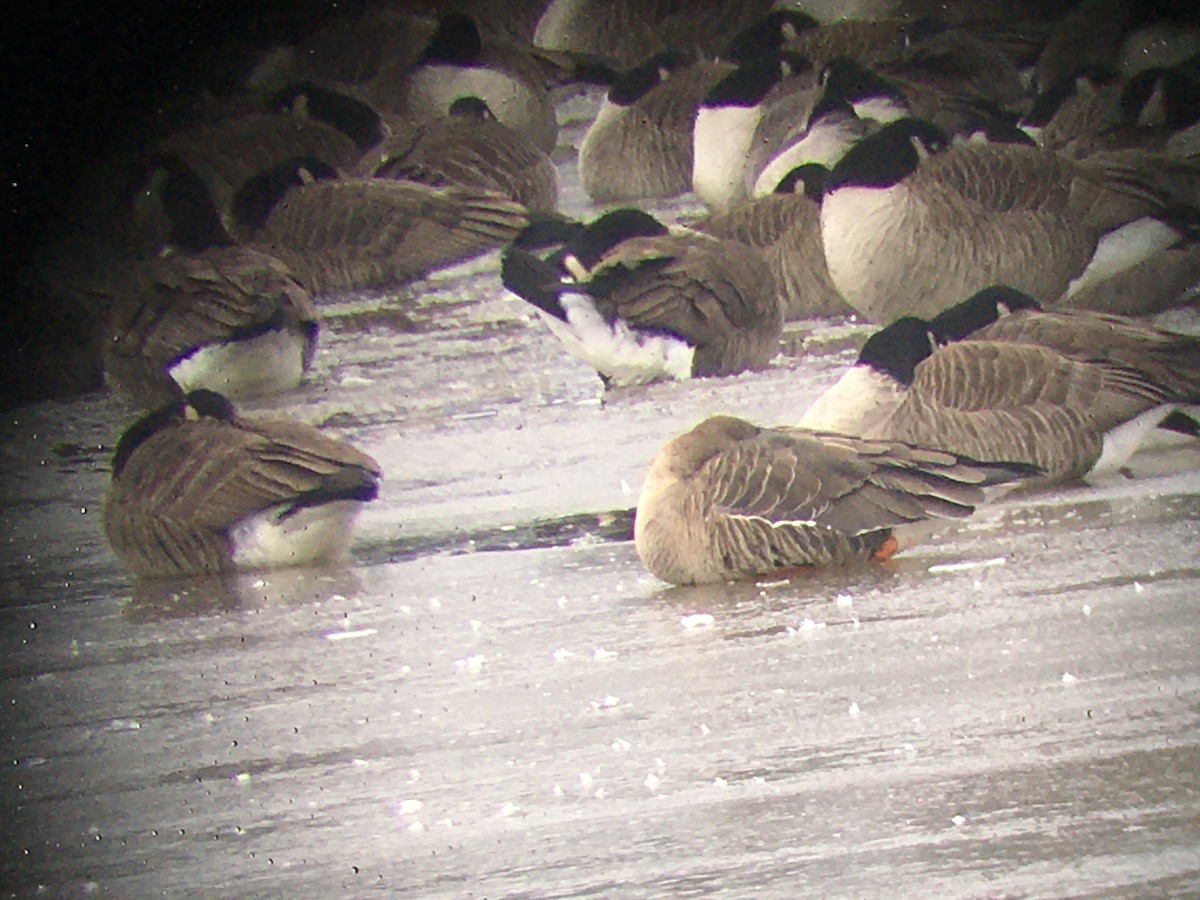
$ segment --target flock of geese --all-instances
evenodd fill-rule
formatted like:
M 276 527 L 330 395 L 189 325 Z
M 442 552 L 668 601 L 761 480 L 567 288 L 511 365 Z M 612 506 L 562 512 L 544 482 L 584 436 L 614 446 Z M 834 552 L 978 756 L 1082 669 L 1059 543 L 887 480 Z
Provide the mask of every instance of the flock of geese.
M 215 573 L 333 559 L 347 550 L 354 513 L 378 494 L 381 467 L 356 449 L 295 420 L 241 417 L 233 400 L 292 389 L 304 378 L 319 339 L 320 301 L 347 292 L 388 291 L 437 269 L 499 248 L 502 285 L 529 304 L 566 350 L 593 365 L 606 386 L 739 373 L 769 367 L 788 320 L 853 315 L 880 326 L 842 378 L 788 426 L 766 427 L 720 415 L 667 442 L 649 468 L 635 516 L 636 552 L 653 575 L 680 584 L 748 578 L 804 566 L 838 566 L 891 556 L 918 522 L 970 514 L 992 487 L 1060 483 L 1119 468 L 1152 432 L 1194 441 L 1200 433 L 1200 339 L 1150 325 L 1147 315 L 1193 302 L 1200 272 L 1200 24 L 1193 13 L 1157 18 L 1133 0 L 1084 0 L 1066 12 L 1019 0 L 959 4 L 879 0 L 816 13 L 762 2 L 615 2 L 556 0 L 505 7 L 480 2 L 433 19 L 387 3 L 332 21 L 304 43 L 266 53 L 241 92 L 153 147 L 121 231 L 130 253 L 92 288 L 107 303 L 106 381 L 147 412 L 119 440 L 105 510 L 105 532 L 116 555 L 138 575 Z M 587 222 L 557 212 L 555 95 L 572 82 L 602 83 L 608 93 L 577 151 L 580 183 L 604 213 Z M 662 223 L 637 203 L 694 192 L 709 212 L 685 224 Z

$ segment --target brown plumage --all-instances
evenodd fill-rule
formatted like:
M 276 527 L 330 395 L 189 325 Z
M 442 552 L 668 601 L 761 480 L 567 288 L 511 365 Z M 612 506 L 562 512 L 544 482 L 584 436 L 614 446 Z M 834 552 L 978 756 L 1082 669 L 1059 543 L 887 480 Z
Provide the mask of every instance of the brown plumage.
M 693 223 L 692 227 L 715 236 L 744 243 L 760 251 L 770 268 L 779 292 L 784 321 L 819 316 L 842 316 L 854 313 L 831 281 L 825 261 L 820 229 L 820 208 L 818 202 L 804 193 L 773 193 L 737 204 L 723 213 L 713 213 Z
M 579 146 L 578 165 L 583 188 L 595 202 L 678 195 L 690 190 L 693 164 L 693 129 L 699 104 L 713 84 L 734 68 L 730 64 L 708 59 L 691 61 L 679 54 L 665 53 L 655 55 L 625 73 L 610 87 L 609 94 Z
M 171 136 L 160 145 L 151 169 L 150 188 L 161 204 L 170 224 L 169 243 L 192 251 L 219 243 L 231 243 L 236 232 L 233 209 L 235 198 L 247 180 L 289 160 L 301 159 L 335 172 L 357 160 L 360 151 L 353 141 L 335 127 L 301 114 L 249 113 L 213 123 L 204 123 Z
M 965 464 L 953 454 L 886 441 L 873 441 L 794 428 L 761 428 L 735 417 L 715 416 L 668 442 L 652 462 L 643 486 L 635 518 L 635 544 L 642 562 L 653 575 L 671 583 L 691 584 L 748 578 L 798 566 L 843 566 L 889 556 L 898 546 L 891 529 L 935 517 L 966 517 L 983 498 L 981 486 L 998 476 L 984 467 Z
M 508 197 L 532 210 L 549 212 L 556 208 L 558 191 L 556 167 L 547 154 L 511 129 L 496 120 L 484 102 L 476 98 L 461 98 L 452 105 L 446 118 L 395 122 L 390 136 L 360 160 L 353 170 L 357 175 L 418 182 L 439 187 L 454 185 L 491 191 Z
M 381 472 L 376 462 L 347 443 L 325 435 L 309 425 L 286 419 L 243 419 L 221 395 L 198 390 L 148 415 L 126 430 L 114 455 L 112 482 L 104 504 L 104 530 L 112 550 L 131 571 L 143 575 L 222 573 L 237 568 L 267 568 L 335 559 L 347 550 L 353 513 L 377 494 Z
M 1174 187 L 1187 191 L 1187 178 L 1158 161 L 1126 154 L 1081 163 L 1032 146 L 969 143 L 946 147 L 943 135 L 935 138 L 928 123 L 906 119 L 893 123 L 855 146 L 833 169 L 822 204 L 822 237 L 831 277 L 848 302 L 872 321 L 887 322 L 905 314 L 931 316 L 990 284 L 1007 283 L 1048 304 L 1079 287 L 1103 236 L 1144 217 L 1161 216 L 1182 199 L 1171 194 Z M 1152 225 L 1153 238 L 1142 252 L 1149 253 L 1156 240 L 1161 250 L 1179 235 L 1165 225 Z
M 505 286 L 541 310 L 545 321 L 569 350 L 592 364 L 607 383 L 632 384 L 667 378 L 718 376 L 765 368 L 778 351 L 782 319 L 775 283 L 761 254 L 745 245 L 686 230 L 671 232 L 642 210 L 619 208 L 585 225 L 563 226 L 574 234 L 544 260 L 516 245 L 505 252 L 502 273 Z
M 317 334 L 317 314 L 309 294 L 280 260 L 249 248 L 222 247 L 191 254 L 177 254 L 141 263 L 127 271 L 125 280 L 111 289 L 114 297 L 104 354 L 107 381 L 143 408 L 151 408 L 174 398 L 181 391 L 205 386 L 239 399 L 294 387 L 310 364 Z M 205 351 L 221 354 L 209 367 L 185 374 L 175 366 Z
M 938 448 L 978 460 L 1036 465 L 1046 482 L 1078 479 L 1092 472 L 1103 459 L 1103 468 L 1120 465 L 1137 446 L 1136 439 L 1110 447 L 1107 436 L 1124 426 L 1140 421 L 1145 428 L 1128 432 L 1135 438 L 1160 422 L 1172 409 L 1167 390 L 1139 371 L 1119 364 L 1076 360 L 1046 346 L 986 340 L 960 340 L 939 347 L 929 322 L 906 316 L 873 335 L 864 346 L 857 363 L 806 412 L 798 424 L 809 428 L 832 429 L 876 439 L 899 440 Z
M 526 208 L 499 194 L 455 186 L 435 187 L 415 182 L 372 178 L 306 180 L 302 171 L 294 178 L 275 179 L 275 189 L 264 192 L 252 203 L 247 203 L 240 226 L 248 241 L 285 261 L 314 296 L 349 290 L 387 289 L 436 269 L 499 247 L 511 239 L 529 222 Z

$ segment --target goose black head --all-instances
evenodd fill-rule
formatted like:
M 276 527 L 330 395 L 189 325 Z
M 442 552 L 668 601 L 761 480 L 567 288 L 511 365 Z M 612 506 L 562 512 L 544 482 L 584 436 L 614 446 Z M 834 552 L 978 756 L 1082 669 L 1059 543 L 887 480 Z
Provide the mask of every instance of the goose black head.
M 632 105 L 660 84 L 669 79 L 672 73 L 689 62 L 688 57 L 681 53 L 673 51 L 665 51 L 651 56 L 638 65 L 622 73 L 610 86 L 607 97 L 610 103 L 622 106 Z
M 419 58 L 416 64 L 446 64 L 469 65 L 478 61 L 483 51 L 483 42 L 477 25 L 473 18 L 463 12 L 451 12 L 439 17 L 438 26 Z
M 353 140 L 360 150 L 364 152 L 382 141 L 384 135 L 382 119 L 378 112 L 365 102 L 340 92 L 309 83 L 303 83 L 288 87 L 276 93 L 271 106 L 278 111 L 293 109 L 301 97 L 308 116 L 336 128 Z
M 823 194 L 830 172 L 829 168 L 818 163 L 807 163 L 795 168 L 784 177 L 774 189 L 773 193 L 794 193 L 801 192 L 812 200 L 819 202 Z
M 771 54 L 755 57 L 743 63 L 715 84 L 704 97 L 701 106 L 709 108 L 724 107 L 754 107 L 761 103 L 768 93 L 783 80 L 811 69 L 811 64 L 803 57 L 787 51 L 777 51 Z
M 802 33 L 818 28 L 820 24 L 815 18 L 797 10 L 786 10 L 780 9 L 767 14 L 733 37 L 720 57 L 733 62 L 744 63 L 779 50 Z
M 947 136 L 940 128 L 925 120 L 905 118 L 889 124 L 852 147 L 833 168 L 825 188 L 826 197 L 842 186 L 877 188 L 889 188 L 915 172 L 924 158 L 943 151 L 950 145 Z
M 160 191 L 162 207 L 170 226 L 168 242 L 183 251 L 196 252 L 213 246 L 228 246 L 234 243 L 224 226 L 208 188 L 198 174 L 178 157 L 167 155 L 156 160 L 157 170 L 151 181 L 154 190 Z
M 638 237 L 653 237 L 667 235 L 669 230 L 650 214 L 635 208 L 621 208 L 607 213 L 593 221 L 566 244 L 565 253 L 576 258 L 586 269 L 591 270 L 608 251 L 624 241 Z
M 906 102 L 901 90 L 893 83 L 854 59 L 847 57 L 840 57 L 828 62 L 821 74 L 822 95 L 810 117 L 815 118 L 824 107 L 843 101 L 853 106 L 878 98 L 897 104 L 902 104 Z
M 313 156 L 297 156 L 284 161 L 246 180 L 235 194 L 232 206 L 234 220 L 242 233 L 251 235 L 264 225 L 277 204 L 289 190 L 314 180 L 337 178 L 336 168 Z
M 1040 304 L 1033 298 L 1021 291 L 1006 285 L 996 285 L 981 290 L 967 299 L 943 311 L 929 321 L 929 326 L 939 344 L 943 344 L 964 339 L 976 331 L 1019 309 L 1041 310 Z
M 1116 78 L 1115 72 L 1109 68 L 1098 66 L 1082 67 L 1076 72 L 1042 89 L 1035 98 L 1029 110 L 1021 119 L 1021 125 L 1038 128 L 1045 127 L 1055 116 L 1069 99 L 1079 94 L 1084 88 L 1085 84 L 1094 89 L 1113 82 Z
M 1152 68 L 1139 73 L 1126 84 L 1119 99 L 1122 120 L 1130 126 L 1162 126 L 1174 132 L 1190 127 L 1200 118 L 1200 83 L 1181 73 L 1170 69 Z
M 193 420 L 207 416 L 231 422 L 236 416 L 236 410 L 232 403 L 222 395 L 208 390 L 198 390 L 177 397 L 142 417 L 126 429 L 119 440 L 112 459 L 112 478 L 118 478 L 135 451 L 153 437 L 167 428 L 187 420 Z
M 473 95 L 456 98 L 447 109 L 447 114 L 449 118 L 465 121 L 481 122 L 488 121 L 497 121 L 493 112 L 483 99 Z
M 856 365 L 868 367 L 877 372 L 886 375 L 905 386 L 911 385 L 915 377 L 916 367 L 933 353 L 937 345 L 929 321 L 910 316 L 898 319 L 875 333 L 867 340 L 861 350 Z

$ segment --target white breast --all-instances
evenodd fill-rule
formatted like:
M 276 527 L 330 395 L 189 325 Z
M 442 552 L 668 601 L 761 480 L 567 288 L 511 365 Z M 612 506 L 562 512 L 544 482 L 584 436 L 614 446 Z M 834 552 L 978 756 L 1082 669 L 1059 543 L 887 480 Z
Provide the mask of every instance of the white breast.
M 296 330 L 271 330 L 252 339 L 206 346 L 173 365 L 168 373 L 185 392 L 202 388 L 217 391 L 233 400 L 290 390 L 299 384 L 304 372 L 304 359 L 307 349 L 307 338 Z

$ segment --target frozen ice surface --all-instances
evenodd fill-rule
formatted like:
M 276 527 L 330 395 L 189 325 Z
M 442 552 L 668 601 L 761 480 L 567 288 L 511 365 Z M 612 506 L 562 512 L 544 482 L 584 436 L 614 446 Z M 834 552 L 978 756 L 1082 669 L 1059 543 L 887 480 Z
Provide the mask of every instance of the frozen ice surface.
M 1200 566 L 1200 474 L 1177 450 L 1135 459 L 1135 478 L 1001 501 L 880 568 L 759 583 L 670 589 L 642 571 L 630 541 L 630 513 L 646 466 L 662 442 L 707 414 L 729 411 L 763 423 L 791 420 L 849 363 L 861 325 L 818 321 L 790 326 L 784 354 L 764 373 L 600 395 L 597 376 L 564 354 L 531 311 L 500 288 L 495 255 L 429 278 L 394 297 L 352 298 L 328 305 L 314 374 L 298 392 L 250 406 L 248 412 L 284 411 L 352 439 L 384 464 L 384 492 L 363 516 L 353 564 L 337 571 L 264 573 L 225 584 L 138 585 L 119 569 L 100 537 L 99 514 L 113 443 L 131 414 L 107 396 L 19 409 L 0 426 L 0 520 L 5 550 L 0 633 L 3 887 L 47 896 L 652 895 L 722 891 L 731 896 L 1176 896 L 1200 893 Z M 560 169 L 567 211 L 589 215 L 569 153 L 597 96 L 570 98 Z M 699 208 L 686 197 L 654 208 L 678 218 Z

